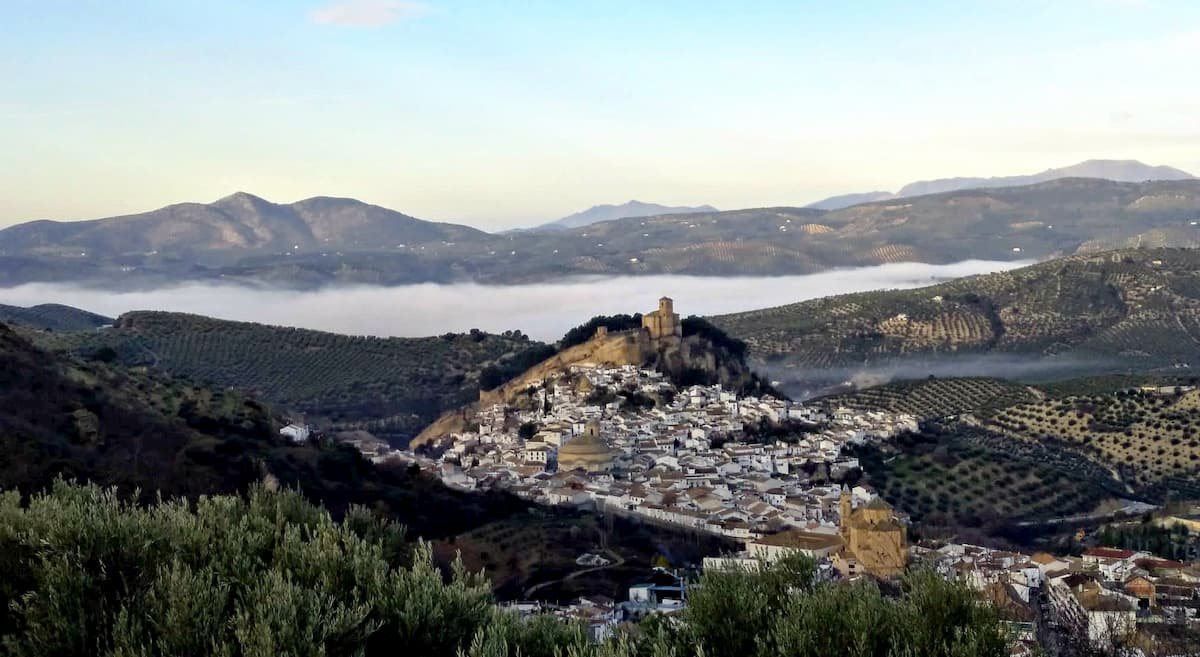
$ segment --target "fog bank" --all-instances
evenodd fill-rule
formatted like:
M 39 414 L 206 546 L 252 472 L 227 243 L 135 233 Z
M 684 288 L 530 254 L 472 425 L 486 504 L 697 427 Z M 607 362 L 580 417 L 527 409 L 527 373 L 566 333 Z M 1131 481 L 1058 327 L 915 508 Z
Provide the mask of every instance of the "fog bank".
M 535 339 L 552 341 L 595 315 L 649 311 L 656 307 L 658 296 L 672 296 L 681 315 L 711 315 L 757 309 L 837 294 L 881 289 L 921 287 L 951 278 L 1011 269 L 1030 263 L 971 260 L 947 265 L 903 263 L 823 272 L 811 275 L 778 277 L 729 277 L 657 276 L 572 279 L 559 282 L 508 286 L 492 286 L 473 283 L 408 285 L 395 287 L 356 286 L 308 291 L 289 291 L 230 285 L 190 284 L 147 291 L 115 292 L 64 284 L 32 284 L 0 289 L 0 303 L 23 306 L 57 302 L 113 317 L 132 310 L 158 310 L 193 313 L 225 319 L 300 327 L 348 334 L 416 337 L 477 328 L 494 333 L 518 328 Z

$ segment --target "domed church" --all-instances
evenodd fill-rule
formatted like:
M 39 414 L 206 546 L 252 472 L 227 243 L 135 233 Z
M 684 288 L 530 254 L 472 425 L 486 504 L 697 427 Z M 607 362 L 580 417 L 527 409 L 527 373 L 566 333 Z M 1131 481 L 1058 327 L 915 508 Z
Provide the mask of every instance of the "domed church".
M 602 473 L 611 471 L 616 454 L 607 444 L 600 435 L 600 424 L 596 421 L 591 421 L 587 425 L 583 433 L 570 441 L 558 450 L 558 471 L 583 470 L 589 473 Z

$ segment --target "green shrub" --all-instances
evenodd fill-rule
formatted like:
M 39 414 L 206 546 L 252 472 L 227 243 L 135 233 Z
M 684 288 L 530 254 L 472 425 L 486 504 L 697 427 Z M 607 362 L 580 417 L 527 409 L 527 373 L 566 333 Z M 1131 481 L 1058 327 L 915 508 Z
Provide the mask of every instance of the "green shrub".
M 707 572 L 692 589 L 688 607 L 675 619 L 654 618 L 596 644 L 583 626 L 543 615 L 524 620 L 495 606 L 487 580 L 456 565 L 447 578 L 433 563 L 429 547 L 420 544 L 411 554 L 400 555 L 404 532 L 361 509 L 351 510 L 341 524 L 294 492 L 250 491 L 245 498 L 226 496 L 202 497 L 194 506 L 184 501 L 164 501 L 144 506 L 122 500 L 114 490 L 57 482 L 50 492 L 33 496 L 25 507 L 15 492 L 0 496 L 0 653 L 17 657 L 156 657 L 213 655 L 227 657 L 418 655 L 428 657 L 746 657 L 774 655 L 901 655 L 986 657 L 1006 654 L 1006 645 L 994 611 L 962 586 L 923 572 L 906 578 L 899 596 L 888 597 L 872 584 L 839 585 L 816 581 L 812 561 L 790 558 L 760 572 Z

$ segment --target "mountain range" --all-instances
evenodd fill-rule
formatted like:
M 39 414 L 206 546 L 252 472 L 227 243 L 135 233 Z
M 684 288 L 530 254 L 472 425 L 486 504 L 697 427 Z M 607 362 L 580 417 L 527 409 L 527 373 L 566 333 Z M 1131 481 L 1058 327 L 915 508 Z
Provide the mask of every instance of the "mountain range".
M 466 226 L 424 221 L 385 208 L 346 198 L 316 197 L 289 204 L 277 204 L 244 192 L 239 192 L 210 203 L 180 203 L 149 212 L 88 221 L 32 221 L 0 231 L 0 254 L 78 258 L 95 258 L 193 254 L 201 260 L 216 259 L 223 253 L 282 252 L 328 248 L 355 249 L 403 248 L 406 243 L 448 242 L 483 238 L 488 234 Z
M 1193 175 L 1181 170 L 1167 166 L 1151 166 L 1132 160 L 1104 160 L 1094 159 L 1065 167 L 1048 169 L 1037 174 L 986 178 L 978 177 L 960 177 L 920 181 L 907 184 L 895 193 L 880 191 L 848 194 L 830 197 L 811 204 L 805 207 L 826 210 L 835 210 L 863 203 L 971 189 L 1024 186 L 1064 178 L 1096 178 L 1124 182 L 1139 182 L 1155 180 L 1178 180 L 1195 179 Z
M 600 222 L 635 217 L 656 216 L 674 214 L 683 214 L 701 212 L 716 212 L 717 209 L 709 205 L 691 207 L 687 206 L 668 206 L 631 200 L 623 204 L 616 205 L 609 204 L 597 205 L 585 210 L 539 226 L 534 230 L 557 230 L 582 227 Z
M 1059 178 L 1022 186 L 991 186 L 863 203 L 839 209 L 776 207 L 631 217 L 598 222 L 580 227 L 491 234 L 466 226 L 426 221 L 353 199 L 321 197 L 280 205 L 242 192 L 209 204 L 183 203 L 140 214 L 78 222 L 35 221 L 0 230 L 0 287 L 36 282 L 79 282 L 121 289 L 154 287 L 186 281 L 242 283 L 304 290 L 338 284 L 396 285 L 429 282 L 532 283 L 572 276 L 672 274 L 706 276 L 807 274 L 829 269 L 899 262 L 951 263 L 969 259 L 1028 260 L 1134 246 L 1200 246 L 1200 179 L 1124 182 L 1093 178 Z M 1118 169 L 1088 170 L 1118 174 Z

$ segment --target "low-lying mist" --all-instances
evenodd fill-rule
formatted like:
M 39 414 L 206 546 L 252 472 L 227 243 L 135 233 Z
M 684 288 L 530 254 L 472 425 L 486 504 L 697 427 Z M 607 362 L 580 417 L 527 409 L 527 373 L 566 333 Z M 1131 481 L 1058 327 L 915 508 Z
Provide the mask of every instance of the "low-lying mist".
M 990 377 L 1035 383 L 1122 370 L 1122 363 L 1115 359 L 1098 357 L 1092 358 L 1075 355 L 1043 356 L 999 353 L 979 354 L 954 353 L 935 356 L 917 354 L 897 358 L 888 362 L 836 368 L 812 369 L 791 369 L 767 365 L 758 370 L 779 384 L 779 389 L 794 399 L 804 399 L 854 388 L 865 388 L 896 381 L 927 378 Z
M 974 260 L 945 265 L 906 263 L 830 271 L 811 275 L 778 277 L 724 277 L 658 276 L 573 279 L 550 283 L 494 287 L 474 283 L 409 285 L 394 287 L 340 287 L 301 292 L 230 285 L 189 284 L 145 291 L 108 291 L 76 285 L 36 284 L 0 289 L 0 303 L 24 306 L 57 302 L 113 317 L 132 310 L 158 310 L 193 313 L 225 319 L 309 328 L 347 334 L 414 337 L 479 329 L 493 332 L 520 329 L 534 339 L 552 341 L 595 315 L 642 312 L 654 309 L 660 296 L 672 296 L 681 315 L 711 315 L 757 309 L 831 295 L 879 289 L 920 287 L 952 278 L 1012 269 L 1029 263 Z

